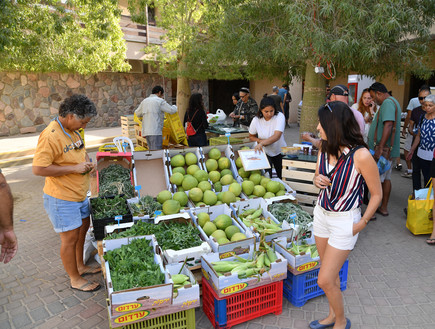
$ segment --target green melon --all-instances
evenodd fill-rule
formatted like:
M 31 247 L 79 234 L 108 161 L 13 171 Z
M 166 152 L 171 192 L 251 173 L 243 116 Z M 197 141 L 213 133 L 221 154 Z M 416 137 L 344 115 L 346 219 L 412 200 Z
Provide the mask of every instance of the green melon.
M 176 173 L 180 173 L 184 176 L 186 173 L 184 167 L 174 167 L 176 168 L 172 168 L 172 172 L 173 174 Z
M 180 204 L 178 201 L 174 200 L 167 200 L 163 203 L 162 208 L 162 210 L 165 215 L 177 214 L 180 210 Z
M 184 177 L 184 175 L 178 172 L 176 172 L 170 177 L 170 181 L 171 183 L 176 185 L 179 186 L 182 184 Z
M 248 196 L 252 195 L 252 194 L 254 190 L 254 186 L 255 186 L 254 182 L 247 180 L 242 182 L 242 189 L 243 193 L 247 195 Z
M 217 229 L 215 224 L 212 222 L 209 221 L 205 223 L 202 229 L 203 229 L 204 233 L 208 236 L 212 235 L 213 232 Z
M 225 157 L 221 157 L 218 161 L 218 166 L 220 170 L 229 169 L 231 164 L 230 160 L 229 159 Z
M 232 221 L 231 217 L 225 214 L 221 214 L 215 218 L 213 222 L 214 222 L 217 228 L 221 230 L 225 230 L 228 227 L 233 224 Z
M 198 182 L 196 178 L 190 175 L 185 175 L 182 184 L 182 186 L 185 191 L 187 191 L 197 186 L 198 184 Z
M 228 239 L 231 239 L 234 234 L 240 232 L 239 228 L 238 227 L 234 225 L 232 225 L 228 226 L 225 230 L 225 233 Z
M 199 226 L 204 227 L 205 223 L 210 221 L 210 218 L 208 213 L 204 212 L 201 212 L 197 214 L 198 221 L 198 225 L 201 225 Z
M 263 197 L 265 195 L 266 191 L 264 187 L 260 185 L 255 185 L 254 188 L 253 195 L 260 197 Z
M 231 192 L 233 192 L 236 197 L 240 195 L 241 194 L 242 188 L 239 183 L 236 182 L 231 184 L 230 185 L 228 190 Z
M 172 157 L 170 162 L 172 167 L 183 167 L 185 164 L 185 159 L 183 155 L 179 154 L 176 155 Z
M 197 170 L 194 174 L 193 176 L 197 179 L 198 182 L 207 181 L 208 179 L 208 175 L 206 171 L 202 170 Z
M 197 164 L 194 164 L 190 165 L 187 169 L 187 174 L 194 176 L 192 175 L 194 175 L 196 171 L 200 170 L 199 166 Z
M 218 169 L 218 162 L 214 159 L 208 159 L 206 162 L 206 167 L 208 172 L 214 171 Z
M 249 176 L 249 180 L 253 181 L 255 185 L 259 185 L 262 178 L 262 176 L 261 175 L 257 173 L 254 173 Z
M 246 235 L 240 232 L 239 232 L 237 233 L 236 233 L 232 236 L 231 241 L 237 241 L 242 240 L 247 238 Z
M 209 179 L 210 179 L 212 183 L 215 183 L 219 181 L 221 177 L 221 175 L 218 171 L 214 170 L 215 171 L 210 171 L 208 175 L 209 175 Z
M 226 238 L 226 234 L 223 230 L 219 229 L 217 229 L 217 230 L 213 232 L 211 236 L 217 240 L 224 237 L 225 238 Z
M 199 181 L 198 188 L 199 188 L 204 192 L 208 190 L 211 190 L 212 188 L 211 184 L 209 183 L 211 182 L 205 181 L 201 181 L 200 183 Z
M 175 200 L 179 202 L 181 207 L 183 207 L 187 205 L 188 201 L 188 197 L 186 193 L 178 191 L 179 192 L 174 193 L 173 198 L 173 200 Z
M 194 153 L 190 152 L 188 152 L 185 156 L 185 162 L 187 166 L 189 166 L 197 163 L 198 161 L 197 157 Z
M 233 183 L 233 176 L 229 174 L 222 176 L 220 180 L 220 183 L 223 185 L 228 185 L 232 183 Z
M 217 160 L 221 157 L 221 152 L 220 150 L 216 148 L 211 148 L 208 154 L 208 156 L 209 158 Z
M 203 197 L 203 192 L 200 188 L 196 187 L 193 187 L 189 192 L 189 197 L 192 201 L 197 202 L 201 201 Z
M 203 202 L 207 205 L 211 206 L 216 204 L 217 200 L 217 196 L 214 192 L 210 190 L 206 190 L 204 193 L 203 198 Z
M 236 202 L 236 197 L 233 192 L 229 191 L 224 191 L 222 197 L 222 202 L 227 204 L 229 205 L 231 203 Z
M 272 181 L 272 180 L 268 182 L 266 186 L 266 190 L 275 194 L 276 193 L 280 190 L 280 183 L 276 181 Z
M 159 192 L 157 196 L 157 201 L 161 204 L 162 204 L 166 201 L 172 199 L 172 194 L 171 192 L 167 190 L 162 190 L 164 191 Z

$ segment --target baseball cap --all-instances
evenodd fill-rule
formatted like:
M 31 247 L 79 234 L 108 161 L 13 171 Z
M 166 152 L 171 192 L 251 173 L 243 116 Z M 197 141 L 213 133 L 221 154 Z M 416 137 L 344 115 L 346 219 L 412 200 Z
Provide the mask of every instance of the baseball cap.
M 241 87 L 239 91 L 241 92 L 248 93 L 249 95 L 250 91 L 247 87 Z
M 278 86 L 273 86 L 272 90 L 274 91 L 274 92 L 279 90 Z
M 345 85 L 339 84 L 341 85 L 337 85 L 331 88 L 328 98 L 333 94 L 336 95 L 347 96 L 349 95 L 349 91 L 347 87 Z

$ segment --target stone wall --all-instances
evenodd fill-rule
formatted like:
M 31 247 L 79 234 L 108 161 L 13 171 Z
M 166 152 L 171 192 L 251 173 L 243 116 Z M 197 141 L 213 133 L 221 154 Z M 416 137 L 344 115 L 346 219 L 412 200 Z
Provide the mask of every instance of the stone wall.
M 101 73 L 94 75 L 64 74 L 56 73 L 8 73 L 0 72 L 0 136 L 5 136 L 38 132 L 42 131 L 53 118 L 57 115 L 59 106 L 62 100 L 75 93 L 86 94 L 96 105 L 98 113 L 96 117 L 91 120 L 88 126 L 96 128 L 120 126 L 120 116 L 133 113 L 142 100 L 150 94 L 154 85 L 162 85 L 165 90 L 165 98 L 169 101 L 172 95 L 171 81 L 156 74 L 110 73 Z M 205 103 L 208 103 L 208 87 L 207 82 L 193 81 L 192 86 L 192 92 L 203 92 Z

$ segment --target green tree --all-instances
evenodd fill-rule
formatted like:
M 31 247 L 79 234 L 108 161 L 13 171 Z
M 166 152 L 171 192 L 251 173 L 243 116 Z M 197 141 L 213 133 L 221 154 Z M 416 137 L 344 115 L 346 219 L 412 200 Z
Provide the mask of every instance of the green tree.
M 72 0 L 64 1 L 54 0 L 42 1 L 30 0 L 14 1 L 0 0 L 0 71 L 29 71 L 44 72 L 48 71 L 65 72 L 77 72 L 83 74 L 95 73 L 110 69 L 114 71 L 127 71 L 131 67 L 125 60 L 126 48 L 119 22 L 120 13 L 117 0 Z
M 305 84 L 301 122 L 301 130 L 314 132 L 317 122 L 317 109 L 325 100 L 325 91 L 326 79 L 320 74 L 314 73 L 314 67 L 319 66 L 330 69 L 333 76 L 335 68 L 342 76 L 352 71 L 367 75 L 379 77 L 391 72 L 398 74 L 412 72 L 422 77 L 429 73 L 429 54 L 430 28 L 435 22 L 435 1 L 431 0 L 363 0 L 318 0 L 314 1 L 298 0 L 275 1 L 261 0 L 227 0 L 221 4 L 224 8 L 224 15 L 218 24 L 211 26 L 208 32 L 207 42 L 194 51 L 197 61 L 208 65 L 213 64 L 231 63 L 233 73 L 237 73 L 235 67 L 241 68 L 246 78 L 286 76 L 288 80 L 293 76 L 305 78 Z
M 199 43 L 207 40 L 207 32 L 210 26 L 219 21 L 222 13 L 222 7 L 219 0 L 208 0 L 204 1 L 192 0 L 175 1 L 173 0 L 129 0 L 128 2 L 132 20 L 143 24 L 147 24 L 146 10 L 146 6 L 157 8 L 156 25 L 165 29 L 165 33 L 162 37 L 163 45 L 150 45 L 145 48 L 145 52 L 150 55 L 149 63 L 153 64 L 157 62 L 159 66 L 159 73 L 170 78 L 177 78 L 177 104 L 179 116 L 183 120 L 190 96 L 190 79 L 208 79 L 212 77 L 212 73 L 202 70 L 202 65 L 196 61 L 196 57 L 192 56 L 192 51 L 197 47 Z

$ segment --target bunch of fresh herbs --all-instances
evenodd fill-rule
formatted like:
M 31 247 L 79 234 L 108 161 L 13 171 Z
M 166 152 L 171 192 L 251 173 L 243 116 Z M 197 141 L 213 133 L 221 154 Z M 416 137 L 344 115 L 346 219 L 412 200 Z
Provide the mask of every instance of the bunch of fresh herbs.
M 129 211 L 125 197 L 117 196 L 111 198 L 107 197 L 91 198 L 90 200 L 92 212 L 93 220 L 97 220 L 107 218 L 111 218 L 120 215 L 124 215 L 129 214 Z
M 110 164 L 109 166 L 103 169 L 99 173 L 99 195 L 102 196 L 124 195 L 128 198 L 132 198 L 134 195 L 134 188 L 131 182 L 130 170 L 118 164 Z
M 286 220 L 291 224 L 292 223 L 300 226 L 299 234 L 302 236 L 308 229 L 309 225 L 311 224 L 313 220 L 309 213 L 302 209 L 300 205 L 295 204 L 291 203 L 274 203 L 269 206 L 268 210 L 278 221 L 282 222 Z
M 110 272 L 114 291 L 118 291 L 127 289 L 157 285 L 165 283 L 165 277 L 158 264 L 155 263 L 153 249 L 150 245 L 150 240 L 144 239 L 134 239 L 128 245 L 124 245 L 119 248 L 106 252 L 104 259 L 109 262 Z
M 162 209 L 162 205 L 159 202 L 155 201 L 153 197 L 149 196 L 142 196 L 138 201 L 138 203 L 130 203 L 129 205 L 131 209 L 133 216 L 142 216 L 147 215 L 151 217 L 154 217 L 154 212 Z
M 164 250 L 182 250 L 201 245 L 203 242 L 200 238 L 200 233 L 198 229 L 192 225 L 185 223 L 172 222 L 156 224 L 144 222 L 140 221 L 127 230 L 119 233 L 115 233 L 105 238 L 106 239 L 115 239 L 119 238 L 154 234 L 160 247 Z

